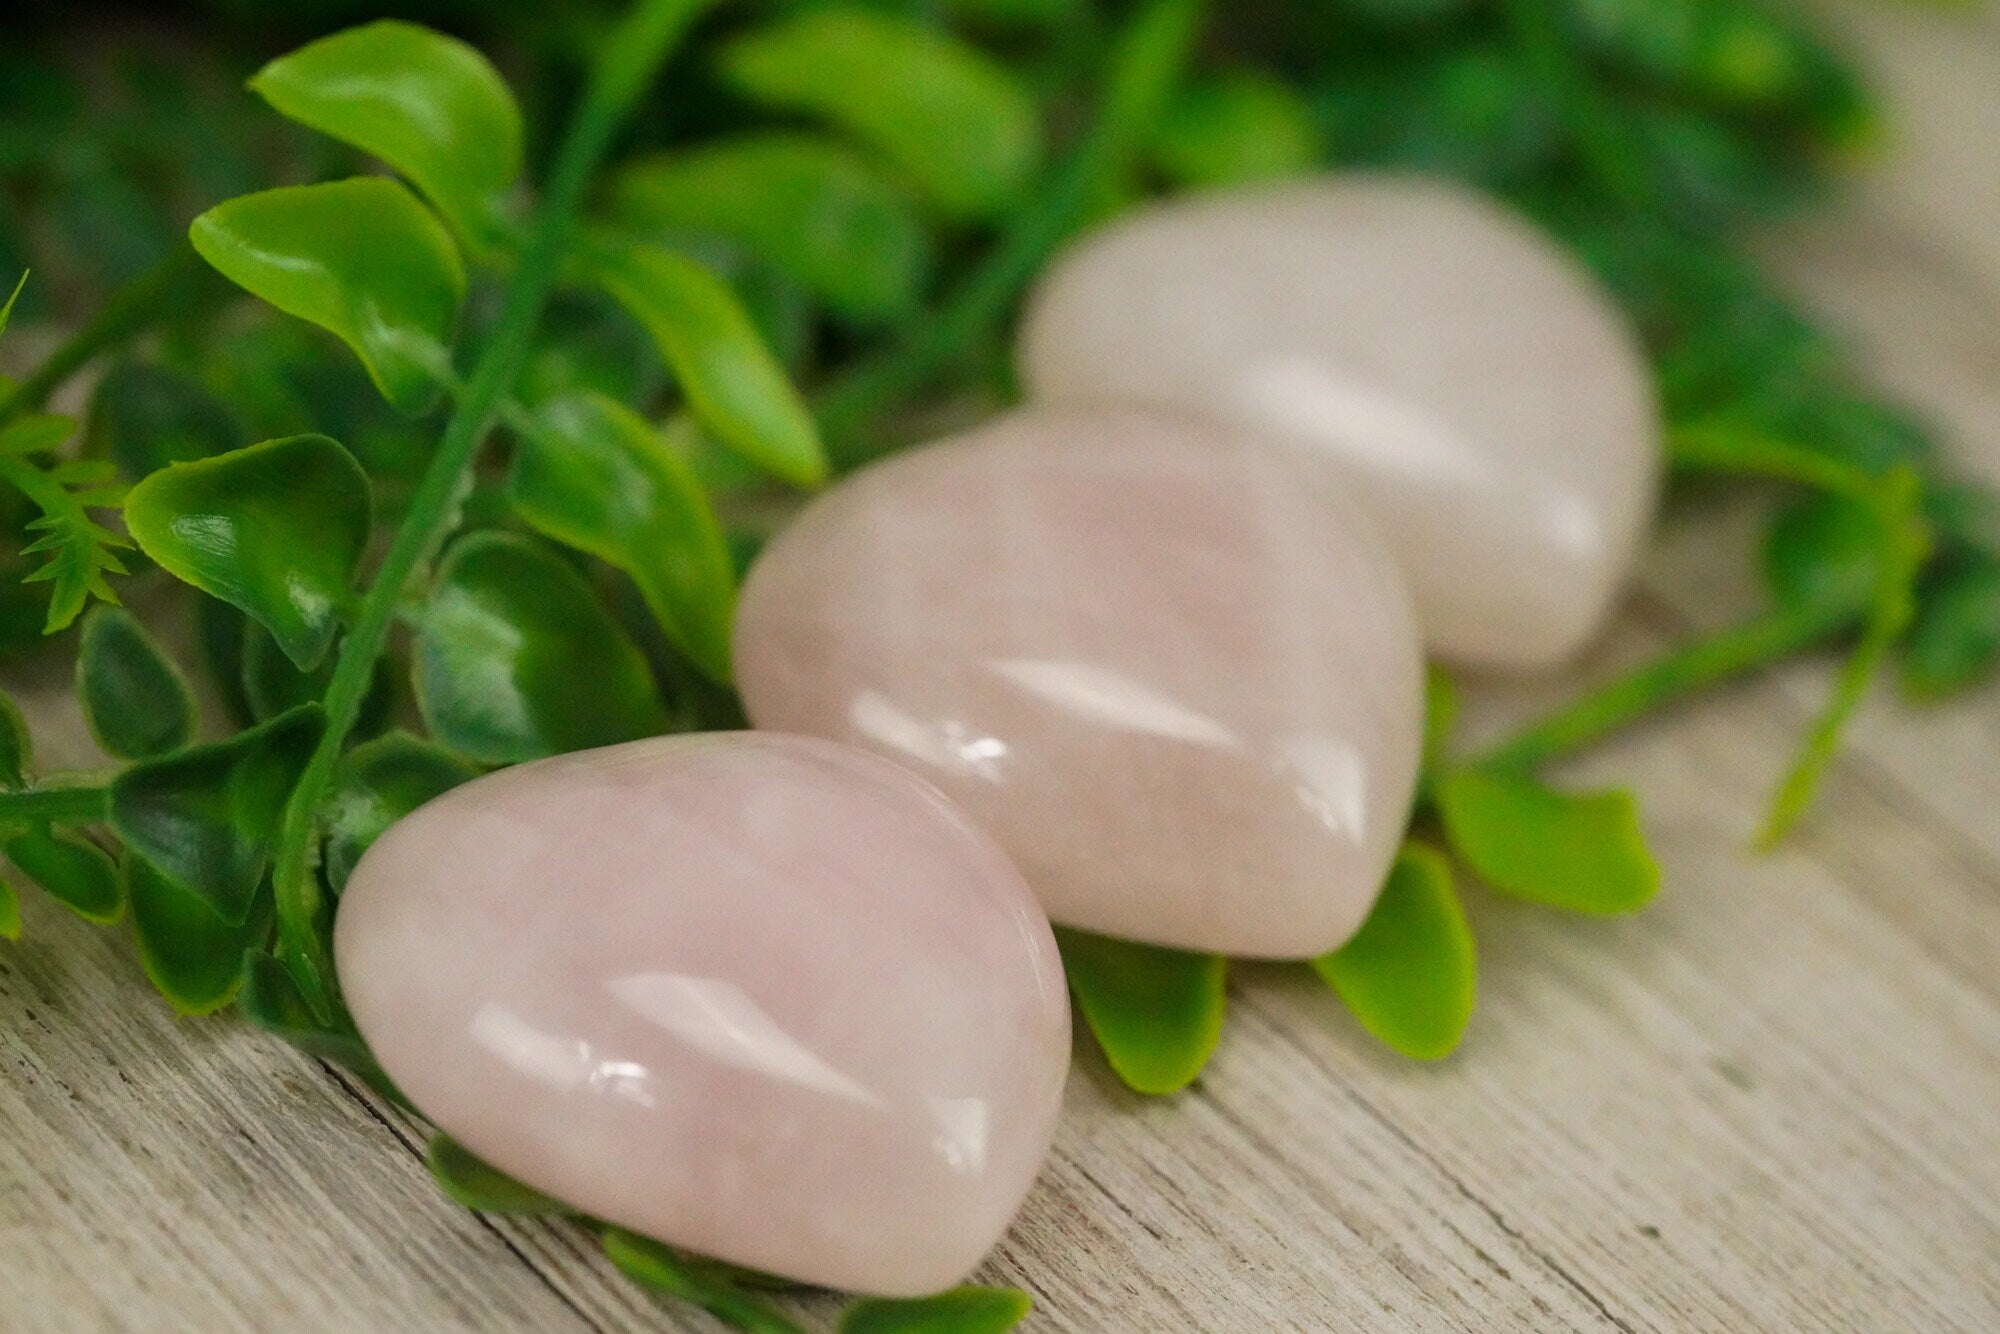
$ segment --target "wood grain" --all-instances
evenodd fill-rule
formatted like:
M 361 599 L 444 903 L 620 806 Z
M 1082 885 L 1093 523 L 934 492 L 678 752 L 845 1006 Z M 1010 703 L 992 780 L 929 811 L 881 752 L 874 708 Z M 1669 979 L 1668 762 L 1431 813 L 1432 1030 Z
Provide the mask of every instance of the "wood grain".
M 1044 1330 L 1989 1330 L 2000 1328 L 2000 710 L 2000 691 L 1921 711 L 1877 691 L 1811 819 L 1774 857 L 1745 851 L 1759 806 L 1830 675 L 1810 662 L 1750 682 L 1638 730 L 1575 766 L 1576 781 L 1636 784 L 1668 876 L 1659 904 L 1629 921 L 1580 921 L 1473 893 L 1483 972 L 1481 1007 L 1464 1050 L 1434 1067 L 1400 1062 L 1372 1044 L 1309 975 L 1270 967 L 1238 970 L 1232 1021 L 1218 1060 L 1194 1091 L 1165 1103 L 1133 1098 L 1082 1049 L 1052 1164 L 984 1277 L 1031 1288 Z M 572 1228 L 472 1217 L 439 1199 L 420 1163 L 420 1130 L 343 1079 L 231 1023 L 175 1021 L 146 993 L 127 943 L 32 901 L 26 942 L 0 952 L 0 1330 L 709 1330 L 705 1317 L 659 1309 L 616 1277 Z M 1990 128 L 2000 112 L 2000 18 L 1838 6 L 1909 113 L 1910 160 L 1891 158 L 1841 213 L 1771 239 L 1767 257 L 1802 295 L 1851 333 L 1883 380 L 1933 413 L 1966 466 L 2000 481 L 2000 169 Z M 1632 604 L 1583 677 L 1753 608 L 1754 507 L 1733 501 L 1682 512 L 1656 548 Z M 58 662 L 11 673 L 53 763 L 88 761 Z M 1569 682 L 1478 689 L 1471 723 L 1487 728 L 1574 688 Z M 798 1313 L 824 1327 L 834 1306 L 808 1299 Z

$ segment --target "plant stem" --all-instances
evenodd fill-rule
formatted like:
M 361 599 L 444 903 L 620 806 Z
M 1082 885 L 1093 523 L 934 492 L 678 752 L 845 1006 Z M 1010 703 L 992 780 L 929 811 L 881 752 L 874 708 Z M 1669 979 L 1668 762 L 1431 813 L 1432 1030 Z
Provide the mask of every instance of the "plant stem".
M 1059 245 L 1084 223 L 1106 187 L 1115 183 L 1130 162 L 1147 128 L 1157 121 L 1177 87 L 1206 12 L 1205 0 L 1155 0 L 1137 14 L 1115 42 L 1096 117 L 1069 155 L 1057 165 L 1026 206 L 1006 222 L 992 252 L 942 305 L 912 326 L 894 345 L 850 368 L 820 399 L 818 417 L 836 460 L 850 468 L 882 451 L 857 443 L 860 430 L 887 407 L 916 394 L 998 329 L 1023 289 Z
M 1859 618 L 1852 608 L 1782 607 L 1668 653 L 1617 679 L 1596 688 L 1474 757 L 1471 763 L 1487 768 L 1529 769 L 1588 746 L 1655 711 L 1728 680 L 1756 671 L 1852 628 Z
M 614 134 L 682 31 L 714 0 L 641 0 L 605 41 L 583 99 L 560 148 L 536 222 L 503 297 L 501 311 L 406 513 L 345 638 L 325 696 L 327 727 L 287 805 L 277 844 L 275 882 L 279 953 L 307 1002 L 325 1020 L 335 1015 L 337 986 L 322 934 L 322 898 L 315 874 L 314 839 L 317 818 L 347 736 L 355 724 L 406 588 L 439 551 L 454 525 L 466 475 L 502 401 L 521 372 L 546 302 L 558 282 L 585 187 L 604 157 Z
M 52 786 L 0 792 L 0 825 L 35 824 L 43 823 L 69 825 L 97 823 L 109 818 L 110 788 L 103 786 Z
M 68 338 L 37 370 L 11 390 L 0 395 L 0 424 L 40 408 L 57 388 L 99 354 L 124 343 L 151 326 L 168 310 L 174 297 L 183 294 L 183 286 L 198 270 L 193 247 L 183 239 L 154 265 L 116 291 L 89 321 Z

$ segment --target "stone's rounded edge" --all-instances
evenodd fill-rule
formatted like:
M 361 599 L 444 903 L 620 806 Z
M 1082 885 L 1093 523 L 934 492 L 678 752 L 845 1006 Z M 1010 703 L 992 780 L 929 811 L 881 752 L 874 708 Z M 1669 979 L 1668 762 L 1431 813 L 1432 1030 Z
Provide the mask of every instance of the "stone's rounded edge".
M 794 599 L 827 576 L 829 561 L 793 558 L 793 546 L 811 550 L 822 527 L 835 529 L 854 522 L 851 511 L 864 506 L 871 491 L 894 488 L 900 476 L 928 477 L 994 445 L 1028 450 L 1048 445 L 1020 439 L 1023 430 L 1072 430 L 1081 436 L 1119 436 L 1136 431 L 1166 431 L 1172 442 L 1147 446 L 1212 465 L 1218 448 L 1238 449 L 1252 465 L 1289 482 L 1296 477 L 1284 460 L 1228 421 L 1203 419 L 1152 404 L 1123 403 L 1070 403 L 1022 408 L 929 444 L 877 461 L 814 501 L 769 543 L 746 579 L 739 605 L 737 643 L 747 645 L 783 640 L 790 618 L 775 605 Z M 1366 892 L 1306 904 L 1280 928 L 1212 932 L 1157 929 L 1120 911 L 1098 916 L 1056 907 L 1051 916 L 1074 928 L 1170 948 L 1276 961 L 1311 959 L 1339 947 L 1359 931 L 1386 881 L 1417 787 L 1424 702 L 1424 657 L 1417 611 L 1405 577 L 1371 515 L 1339 496 L 1312 496 L 1310 519 L 1351 549 L 1345 555 L 1371 567 L 1380 583 L 1386 638 L 1402 649 L 1391 669 L 1394 713 L 1406 722 L 1407 757 L 1389 776 L 1379 814 L 1384 823 L 1364 876 Z M 739 684 L 755 724 L 798 731 L 795 714 L 767 712 L 763 654 L 753 651 L 739 655 Z M 1287 487 L 1284 503 L 1306 505 L 1307 487 Z M 1297 923 L 1323 906 L 1316 929 L 1302 930 Z M 1090 450 L 1078 450 L 1078 460 L 1092 458 Z
M 1071 1035 L 1070 1004 L 1054 934 L 1032 893 L 999 844 L 931 782 L 886 757 L 829 739 L 794 734 L 747 732 L 661 736 L 591 751 L 567 753 L 488 774 L 439 797 L 385 832 L 368 854 L 376 861 L 366 876 L 359 864 L 342 903 L 366 903 L 396 892 L 385 868 L 407 854 L 397 844 L 430 839 L 424 825 L 454 818 L 455 808 L 482 808 L 496 787 L 528 786 L 572 766 L 654 762 L 716 744 L 774 752 L 817 768 L 934 822 L 962 850 L 970 878 L 982 886 L 1002 884 L 1001 901 L 989 905 L 1012 922 L 1032 984 L 1020 993 L 1027 1018 L 1007 1050 L 1017 1059 L 1045 1049 L 1049 1060 L 1024 1083 L 1033 1100 L 1015 1124 L 1015 1159 L 1023 1169 L 976 1209 L 933 1220 L 920 1233 L 931 1249 L 918 1255 L 909 1226 L 884 1226 L 884 1248 L 860 1265 L 820 1256 L 795 1262 L 740 1246 L 703 1247 L 700 1240 L 599 1200 L 577 1199 L 579 1207 L 614 1224 L 712 1258 L 779 1273 L 808 1284 L 886 1297 L 918 1297 L 949 1288 L 976 1270 L 1003 1236 L 1034 1186 L 1053 1140 L 1068 1075 Z M 527 1164 L 509 1161 L 507 1150 L 445 1108 L 432 1122 L 499 1168 L 562 1199 L 571 1194 Z M 351 915 L 336 915 L 335 959 L 354 962 L 357 950 L 380 946 L 381 940 L 356 945 Z M 379 988 L 351 987 L 349 999 L 364 1037 L 382 1016 L 368 996 Z M 413 1090 L 430 1082 L 407 1065 L 389 1070 L 429 1117 L 429 1109 Z M 390 1005 L 422 996 L 422 983 L 390 989 Z
M 1426 644 L 1449 664 L 1500 675 L 1540 675 L 1570 666 L 1598 639 L 1634 571 L 1663 496 L 1667 465 L 1657 383 L 1638 331 L 1591 269 L 1525 213 L 1488 194 L 1432 175 L 1365 169 L 1326 176 L 1259 183 L 1197 192 L 1128 212 L 1064 245 L 1028 294 L 1018 326 L 1014 365 L 1028 400 L 1098 408 L 1136 401 L 1159 410 L 1202 415 L 1199 410 L 1166 394 L 1152 397 L 1100 378 L 1083 379 L 1076 358 L 1063 351 L 1065 312 L 1097 304 L 1082 298 L 1092 259 L 1144 246 L 1156 236 L 1201 226 L 1209 221 L 1283 210 L 1302 214 L 1300 226 L 1318 225 L 1310 213 L 1367 191 L 1383 206 L 1429 211 L 1437 230 L 1477 229 L 1505 241 L 1514 257 L 1553 298 L 1562 299 L 1568 318 L 1588 322 L 1594 339 L 1616 352 L 1616 375 L 1631 389 L 1628 406 L 1642 457 L 1632 461 L 1636 485 L 1609 520 L 1613 539 L 1597 557 L 1604 573 L 1582 581 L 1571 596 L 1555 598 L 1524 588 L 1516 601 L 1541 632 L 1528 636 L 1442 614 L 1424 617 Z M 1344 490 L 1337 467 L 1330 487 L 1288 442 L 1275 442 L 1321 490 Z M 1210 420 L 1258 436 L 1254 423 L 1232 420 L 1225 410 Z M 1436 573 L 1411 568 L 1412 587 L 1437 583 Z

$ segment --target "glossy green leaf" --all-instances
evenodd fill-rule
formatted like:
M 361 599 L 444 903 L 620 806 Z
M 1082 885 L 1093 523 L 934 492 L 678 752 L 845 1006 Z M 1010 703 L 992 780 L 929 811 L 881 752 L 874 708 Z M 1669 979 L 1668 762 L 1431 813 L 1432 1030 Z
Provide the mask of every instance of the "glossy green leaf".
M 258 894 L 241 922 L 229 922 L 215 912 L 209 903 L 139 857 L 127 854 L 121 865 L 124 894 L 130 908 L 141 964 L 148 978 L 177 1011 L 190 1015 L 210 1014 L 232 1001 L 243 983 L 245 954 L 260 943 L 268 927 L 270 894 Z
M 1660 870 L 1645 842 L 1635 798 L 1624 790 L 1579 794 L 1560 792 L 1527 777 L 1468 768 L 1448 773 L 1437 787 L 1438 805 L 1454 851 L 1489 885 L 1507 894 L 1558 908 L 1595 914 L 1632 912 L 1650 901 L 1660 886 Z
M 289 657 L 304 671 L 315 667 L 334 640 L 372 527 L 372 498 L 366 475 L 348 452 L 327 437 L 308 435 L 275 440 L 210 459 L 172 466 L 138 483 L 126 500 L 126 524 L 145 553 L 176 577 L 244 611 L 272 632 Z
M 608 1259 L 627 1277 L 651 1290 L 697 1305 L 730 1328 L 753 1334 L 802 1334 L 800 1327 L 734 1282 L 728 1268 L 678 1252 L 655 1241 L 615 1227 L 605 1227 L 600 1238 Z
M 590 585 L 573 567 L 536 541 L 509 534 L 483 531 L 459 541 L 447 556 L 418 625 L 414 678 L 418 705 L 434 737 L 483 764 L 507 764 L 659 734 L 669 719 L 643 655 L 601 605 Z
M 86 920 L 101 924 L 115 922 L 122 914 L 124 902 L 116 863 L 95 842 L 72 832 L 42 827 L 11 833 L 5 840 L 5 856 L 28 878 Z
M 842 145 L 801 134 L 773 132 L 721 140 L 683 151 L 646 158 L 627 167 L 614 181 L 613 200 L 620 220 L 632 226 L 722 237 L 785 273 L 854 323 L 870 327 L 910 316 L 917 307 L 930 269 L 930 245 L 910 197 L 858 154 Z
M 141 362 L 124 362 L 109 369 L 94 391 L 88 416 L 86 448 L 91 456 L 109 458 L 127 479 L 140 479 L 170 463 L 191 461 L 224 453 L 250 443 L 232 408 L 183 371 Z
M 897 165 L 938 208 L 955 216 L 980 218 L 1020 197 L 1043 157 L 1043 131 L 1032 95 L 1006 68 L 974 48 L 916 22 L 845 4 L 815 8 L 736 38 L 722 56 L 723 71 L 745 92 L 770 106 L 820 115 L 867 141 Z
M 1935 698 L 1961 691 L 1991 676 L 2000 664 L 2000 558 L 1984 555 L 1962 560 L 1935 577 L 1922 593 L 1917 617 L 1905 643 L 1902 679 L 1907 689 L 1918 698 Z
M 32 737 L 18 706 L 9 694 L 0 691 L 0 789 L 16 789 L 26 786 L 34 757 Z
M 1878 517 L 1858 501 L 1834 493 L 1805 497 L 1782 510 L 1772 524 L 1763 552 L 1766 579 L 1779 603 L 1789 606 L 1822 606 L 1849 609 L 1858 616 L 1868 608 L 1876 594 L 1882 559 L 1882 532 Z
M 1018 1289 L 966 1285 L 928 1297 L 913 1299 L 862 1299 L 849 1306 L 840 1317 L 839 1334 L 1002 1334 L 1020 1324 L 1032 1310 L 1032 1298 Z
M 612 400 L 590 394 L 553 401 L 538 416 L 536 430 L 523 435 L 509 477 L 509 496 L 520 517 L 543 534 L 601 559 L 631 575 L 668 637 L 711 679 L 726 684 L 731 678 L 730 637 L 735 608 L 736 580 L 729 552 L 706 495 L 686 463 L 644 419 Z
M 230 200 L 197 217 L 189 233 L 197 251 L 224 276 L 280 310 L 328 330 L 354 350 L 382 395 L 403 411 L 419 411 L 435 401 L 438 393 L 437 370 L 449 362 L 448 344 L 467 282 L 455 245 L 436 217 L 398 182 L 378 177 L 362 177 L 329 183 L 276 189 Z
M 562 1215 L 576 1212 L 564 1204 L 495 1169 L 447 1135 L 438 1134 L 429 1143 L 426 1158 L 431 1173 L 448 1196 L 462 1206 L 483 1213 L 526 1215 Z
M 130 849 L 203 903 L 207 910 L 233 924 L 244 922 L 270 863 L 276 830 L 285 805 L 324 727 L 324 713 L 313 703 L 228 739 L 134 765 L 119 773 L 111 788 L 111 824 Z
M 183 747 L 192 742 L 197 724 L 196 707 L 190 687 L 180 671 L 137 620 L 122 608 L 98 607 L 84 619 L 77 665 L 78 692 L 87 724 L 101 747 L 109 754 L 126 759 L 151 759 Z
M 207 685 L 220 696 L 231 722 L 239 728 L 261 720 L 256 717 L 244 691 L 244 645 L 249 630 L 254 627 L 258 633 L 269 634 L 232 605 L 204 594 L 197 594 L 193 600 L 194 638 L 196 651 Z
M 274 956 L 259 950 L 248 955 L 237 1000 L 241 1012 L 251 1023 L 311 1055 L 343 1066 L 395 1104 L 411 1110 L 410 1105 L 384 1073 L 351 1023 L 343 1019 L 338 1026 L 329 1026 L 312 1012 L 285 966 Z
M 1351 1009 L 1363 1027 L 1394 1050 L 1416 1059 L 1438 1059 L 1455 1050 L 1472 1015 L 1476 996 L 1475 943 L 1458 898 L 1449 861 L 1434 850 L 1413 842 L 1401 849 L 1380 897 L 1359 932 L 1342 948 L 1314 960 L 1313 967 Z
M 325 698 L 337 661 L 330 653 L 310 672 L 301 672 L 285 654 L 273 636 L 258 623 L 238 617 L 240 649 L 236 660 L 241 696 L 249 722 L 265 722 L 304 704 Z M 398 672 L 395 657 L 386 655 L 377 661 L 351 734 L 356 740 L 377 736 L 389 725 L 395 707 Z
M 480 52 L 464 42 L 412 23 L 383 20 L 336 32 L 268 64 L 251 79 L 250 86 L 283 115 L 376 156 L 410 180 L 468 237 L 484 242 L 493 239 L 501 225 L 503 200 L 522 170 L 523 134 L 521 113 L 505 81 Z
M 0 877 L 0 940 L 17 941 L 21 938 L 22 926 L 18 896 L 13 886 L 4 877 Z
M 596 260 L 598 280 L 647 330 L 677 378 L 693 415 L 722 443 L 761 468 L 794 485 L 811 486 L 823 481 L 829 470 L 814 420 L 732 291 L 705 268 L 683 256 L 648 245 L 603 249 Z
M 336 893 L 342 889 L 362 855 L 391 825 L 428 801 L 479 775 L 477 770 L 448 750 L 399 730 L 360 745 L 344 757 L 324 814 L 327 833 L 325 863 L 328 879 Z
M 90 511 L 117 507 L 124 499 L 109 463 L 90 459 L 36 461 L 36 455 L 48 455 L 74 432 L 74 421 L 56 415 L 34 415 L 0 427 L 0 483 L 14 488 L 41 513 L 25 527 L 37 537 L 20 549 L 23 557 L 42 555 L 43 560 L 23 581 L 51 585 L 44 633 L 56 633 L 71 624 L 93 597 L 110 604 L 119 601 L 107 577 L 127 572 L 116 552 L 131 547 L 131 541 L 94 520 Z
M 1237 184 L 1303 174 L 1316 168 L 1325 157 L 1325 146 L 1308 104 L 1288 85 L 1265 74 L 1244 71 L 1215 77 L 1191 86 L 1154 132 L 1151 154 L 1164 175 L 1179 186 L 1198 187 Z
M 1217 955 L 1191 953 L 1060 928 L 1057 935 L 1069 984 L 1081 1013 L 1117 1075 L 1135 1091 L 1156 1096 L 1180 1091 L 1196 1079 L 1219 1043 L 1226 1006 L 1226 960 Z

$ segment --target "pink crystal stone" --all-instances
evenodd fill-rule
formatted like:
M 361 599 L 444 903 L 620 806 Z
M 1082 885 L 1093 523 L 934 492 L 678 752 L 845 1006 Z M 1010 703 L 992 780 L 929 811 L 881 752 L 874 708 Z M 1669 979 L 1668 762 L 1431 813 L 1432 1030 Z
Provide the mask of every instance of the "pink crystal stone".
M 1057 922 L 1170 946 L 1269 957 L 1310 957 L 1343 943 L 1366 917 L 1404 828 L 1420 751 L 1422 692 L 1419 642 L 1399 573 L 1363 520 L 1307 494 L 1270 452 L 1185 420 L 1144 413 L 1028 412 L 868 468 L 814 502 L 763 554 L 744 589 L 735 640 L 739 687 L 757 725 L 848 740 L 898 759 L 937 783 L 1001 840 Z
M 384 1068 L 427 1117 L 498 1168 L 588 1213 L 695 1252 L 816 1284 L 888 1295 L 924 1294 L 959 1282 L 1001 1236 L 1035 1177 L 1053 1135 L 1071 1043 L 1060 961 L 1046 919 L 1005 855 L 935 789 L 875 756 L 816 739 L 747 733 L 662 738 L 544 760 L 481 778 L 425 806 L 387 832 L 357 866 L 338 910 L 337 971 L 356 1021 Z
M 1549 668 L 1571 658 L 1597 632 L 1630 573 L 1657 502 L 1662 450 L 1651 373 L 1632 332 L 1592 275 L 1528 222 L 1478 193 L 1440 181 L 1358 175 L 1200 195 L 1132 213 L 1076 245 L 1051 268 L 1030 301 L 1020 340 L 1019 367 L 1031 401 L 1053 405 L 1131 403 L 1187 413 L 1230 425 L 1288 454 L 1316 490 L 1357 502 L 1375 518 L 1407 574 L 1430 647 L 1464 665 L 1513 670 Z

